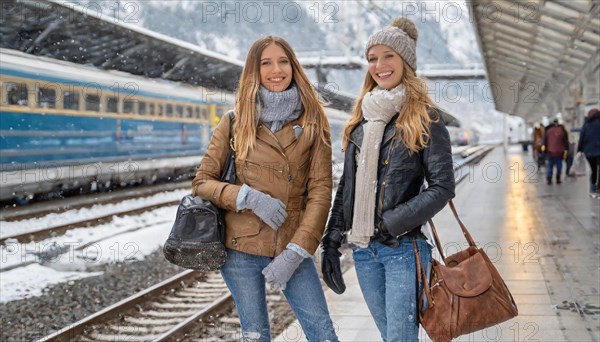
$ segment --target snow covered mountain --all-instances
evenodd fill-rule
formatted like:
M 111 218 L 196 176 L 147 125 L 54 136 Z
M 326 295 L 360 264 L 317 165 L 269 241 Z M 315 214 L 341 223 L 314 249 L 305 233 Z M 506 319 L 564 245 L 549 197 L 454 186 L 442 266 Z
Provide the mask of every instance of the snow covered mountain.
M 243 61 L 252 42 L 263 35 L 274 34 L 285 38 L 300 56 L 363 56 L 365 43 L 369 35 L 387 25 L 394 18 L 401 15 L 411 18 L 418 28 L 417 57 L 418 69 L 446 69 L 483 68 L 480 54 L 465 3 L 450 1 L 328 1 L 324 0 L 302 1 L 283 0 L 270 2 L 173 0 L 167 1 L 117 1 L 118 11 L 112 1 L 100 2 L 102 6 L 111 9 L 104 12 L 121 14 L 118 19 L 183 40 Z M 479 80 L 476 87 L 463 81 L 451 82 L 429 82 L 431 94 L 440 106 L 459 118 L 466 129 L 473 128 L 481 132 L 483 140 L 501 138 L 502 114 L 495 112 L 487 82 Z M 338 89 L 351 94 L 356 94 L 360 88 L 365 70 L 328 70 L 328 80 Z M 316 84 L 316 72 L 308 71 L 309 76 Z

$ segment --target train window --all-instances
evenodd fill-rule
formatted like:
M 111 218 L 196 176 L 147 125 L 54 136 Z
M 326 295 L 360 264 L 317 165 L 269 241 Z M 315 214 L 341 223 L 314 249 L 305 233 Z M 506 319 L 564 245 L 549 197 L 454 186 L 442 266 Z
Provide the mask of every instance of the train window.
M 54 89 L 48 88 L 44 88 L 40 87 L 39 89 L 38 87 L 38 107 L 43 108 L 56 108 L 56 90 Z
M 146 102 L 144 102 L 140 101 L 138 104 L 138 113 L 141 115 L 145 115 L 146 113 Z
M 195 107 L 195 115 L 194 117 L 198 119 L 200 119 L 201 115 L 200 117 L 200 107 Z
M 193 116 L 193 111 L 192 107 L 188 106 L 189 107 L 186 107 L 185 117 L 188 118 L 192 118 Z
M 124 100 L 123 105 L 123 113 L 133 113 L 134 111 L 134 107 L 135 101 L 133 100 Z
M 118 98 L 114 97 L 109 97 L 107 103 L 106 112 L 113 113 L 118 113 Z
M 79 101 L 80 97 L 78 92 L 70 91 L 64 91 L 63 94 L 63 108 L 66 109 L 75 110 L 79 110 L 80 108 Z
M 100 110 L 100 96 L 98 95 L 89 95 L 89 94 L 85 96 L 85 109 L 88 111 L 92 111 L 99 112 Z
M 158 116 L 163 116 L 164 114 L 164 106 L 162 104 L 158 104 L 157 107 L 157 112 Z
M 153 103 L 149 103 L 149 113 L 150 115 L 154 115 L 155 113 L 155 104 Z
M 180 105 L 177 105 L 176 108 L 176 116 L 179 117 L 183 117 L 184 107 Z
M 166 116 L 168 117 L 172 117 L 173 115 L 173 105 L 169 104 L 167 104 L 166 107 Z
M 203 107 L 202 108 L 202 119 L 208 120 L 209 118 L 209 108 L 205 106 Z
M 25 84 L 8 82 L 6 83 L 7 95 L 8 105 L 14 105 L 27 106 L 28 102 L 28 98 L 27 85 Z

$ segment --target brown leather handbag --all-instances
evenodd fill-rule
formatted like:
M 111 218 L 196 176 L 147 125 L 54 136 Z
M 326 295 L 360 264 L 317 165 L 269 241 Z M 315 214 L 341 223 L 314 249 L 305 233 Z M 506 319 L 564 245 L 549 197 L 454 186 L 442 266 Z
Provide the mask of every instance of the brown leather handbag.
M 450 341 L 454 338 L 493 326 L 517 316 L 518 310 L 515 302 L 509 290 L 498 272 L 484 251 L 477 247 L 472 237 L 460 219 L 452 200 L 449 205 L 462 230 L 469 245 L 468 248 L 455 254 L 445 257 L 433 222 L 429 220 L 436 245 L 444 264 L 432 258 L 432 266 L 430 272 L 426 271 L 421 264 L 418 249 L 415 247 L 419 285 L 423 285 L 419 298 L 419 310 L 420 322 L 430 338 L 435 342 L 442 341 Z

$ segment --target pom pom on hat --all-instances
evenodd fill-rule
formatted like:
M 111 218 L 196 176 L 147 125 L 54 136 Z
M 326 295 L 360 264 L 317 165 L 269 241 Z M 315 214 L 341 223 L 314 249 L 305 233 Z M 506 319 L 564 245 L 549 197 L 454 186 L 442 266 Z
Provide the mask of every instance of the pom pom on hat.
M 395 18 L 390 25 L 370 36 L 365 47 L 365 55 L 366 59 L 370 48 L 376 45 L 385 45 L 392 48 L 415 72 L 417 68 L 416 57 L 416 41 L 418 37 L 418 32 L 415 25 L 411 20 L 404 17 Z
M 402 30 L 411 38 L 416 41 L 418 38 L 418 32 L 416 27 L 414 23 L 410 20 L 404 17 L 399 17 L 395 19 L 394 19 L 390 25 L 398 28 Z

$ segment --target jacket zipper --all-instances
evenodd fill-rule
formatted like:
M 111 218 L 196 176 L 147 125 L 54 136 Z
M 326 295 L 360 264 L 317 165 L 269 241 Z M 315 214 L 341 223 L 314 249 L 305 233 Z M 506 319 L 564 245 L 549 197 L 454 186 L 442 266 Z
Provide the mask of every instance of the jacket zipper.
M 288 180 L 286 190 L 287 197 L 288 201 L 289 199 L 290 184 L 292 179 L 289 166 L 289 162 L 288 158 L 282 150 L 283 150 L 283 148 L 274 134 L 270 129 L 262 128 L 264 129 L 268 132 L 271 137 L 278 143 L 279 147 L 278 151 L 282 155 L 285 160 L 287 165 L 286 164 L 285 170 L 287 170 L 288 176 Z M 279 229 L 278 228 L 275 232 L 275 245 L 276 247 L 279 241 L 278 237 L 279 233 Z M 273 248 L 273 257 L 275 257 L 275 255 L 277 248 Z M 283 177 L 283 174 L 284 170 L 281 170 L 282 175 Z M 286 207 L 286 211 L 287 213 L 287 209 Z
M 395 142 L 393 140 L 388 151 L 388 154 L 384 162 L 385 166 L 385 169 L 383 173 L 383 181 L 381 185 L 380 186 L 380 191 L 378 211 L 379 217 L 380 219 L 378 223 L 379 227 L 379 231 L 388 231 L 383 228 L 382 208 L 383 206 L 383 197 L 384 197 L 386 177 L 390 162 L 391 155 L 395 146 Z

